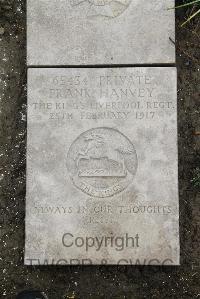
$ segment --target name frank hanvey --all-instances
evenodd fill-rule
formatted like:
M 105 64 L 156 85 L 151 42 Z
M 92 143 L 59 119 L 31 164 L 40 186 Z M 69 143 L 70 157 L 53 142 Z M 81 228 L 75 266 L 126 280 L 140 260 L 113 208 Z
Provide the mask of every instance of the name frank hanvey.
M 127 248 L 136 248 L 140 247 L 139 242 L 139 235 L 137 234 L 133 237 L 134 236 L 129 236 L 127 232 L 124 236 L 115 236 L 112 234 L 109 236 L 104 236 L 104 235 L 99 237 L 95 236 L 85 236 L 83 237 L 79 236 L 75 236 L 71 233 L 67 233 L 63 234 L 62 241 L 63 246 L 67 248 L 70 248 L 75 247 L 84 249 L 87 252 L 91 249 L 98 251 L 99 251 L 104 248 L 109 248 L 107 247 L 113 248 L 117 251 L 122 251 Z

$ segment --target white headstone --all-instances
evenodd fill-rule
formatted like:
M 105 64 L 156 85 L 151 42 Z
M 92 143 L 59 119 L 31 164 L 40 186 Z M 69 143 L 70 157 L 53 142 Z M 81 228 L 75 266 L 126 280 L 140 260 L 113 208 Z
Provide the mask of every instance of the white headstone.
M 27 0 L 27 41 L 28 65 L 85 65 L 114 64 L 134 64 L 175 63 L 175 47 L 173 43 L 175 39 L 175 27 L 174 10 L 167 10 L 174 5 L 174 0 L 116 0 L 36 0 Z
M 27 184 L 25 265 L 59 264 L 114 264 L 175 265 L 179 264 L 179 229 L 177 157 L 177 130 L 176 69 L 170 67 L 158 68 L 108 68 L 28 69 L 28 125 L 27 148 Z

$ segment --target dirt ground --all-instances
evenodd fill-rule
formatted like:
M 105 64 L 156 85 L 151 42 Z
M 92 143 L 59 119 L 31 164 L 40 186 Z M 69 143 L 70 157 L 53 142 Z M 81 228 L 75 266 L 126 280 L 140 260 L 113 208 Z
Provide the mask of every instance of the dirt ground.
M 176 38 L 177 48 L 178 90 L 179 168 L 180 206 L 181 267 L 138 267 L 130 266 L 72 267 L 25 267 L 23 263 L 25 202 L 26 120 L 26 27 L 25 0 L 0 0 L 0 298 L 11 299 L 15 298 L 16 293 L 25 289 L 40 289 L 46 292 L 50 299 L 62 299 L 66 298 L 89 299 L 123 298 L 132 299 L 150 298 L 161 299 L 178 298 L 176 299 L 200 298 L 200 248 L 199 244 L 200 228 L 200 104 L 200 18 L 183 28 L 179 27 L 187 11 L 181 9 L 177 15 L 177 34 Z

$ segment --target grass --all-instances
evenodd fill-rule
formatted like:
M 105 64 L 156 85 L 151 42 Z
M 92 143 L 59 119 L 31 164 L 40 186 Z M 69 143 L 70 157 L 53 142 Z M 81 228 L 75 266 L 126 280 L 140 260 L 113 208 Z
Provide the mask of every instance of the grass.
M 191 6 L 195 8 L 196 9 L 194 13 L 193 9 L 191 14 L 187 19 L 181 26 L 184 26 L 189 22 L 195 17 L 199 15 L 200 15 L 200 0 L 196 0 L 194 1 L 190 1 L 181 5 L 176 6 L 172 8 L 168 8 L 171 9 L 175 9 L 187 7 L 191 7 Z M 197 6 L 197 10 L 196 8 Z

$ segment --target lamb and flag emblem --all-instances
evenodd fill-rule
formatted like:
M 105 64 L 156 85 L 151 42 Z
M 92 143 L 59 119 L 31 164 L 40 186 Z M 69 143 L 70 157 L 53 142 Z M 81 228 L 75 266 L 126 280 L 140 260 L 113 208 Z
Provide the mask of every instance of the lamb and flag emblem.
M 79 7 L 81 8 L 86 6 L 87 10 L 87 16 L 90 17 L 97 17 L 114 18 L 120 15 L 127 9 L 131 2 L 131 0 L 70 0 L 71 6 L 74 7 Z

